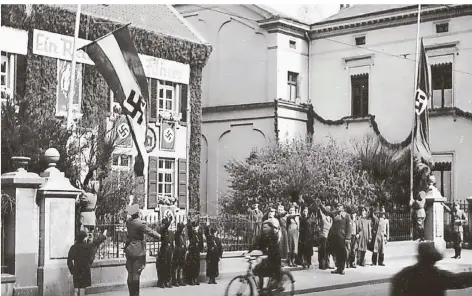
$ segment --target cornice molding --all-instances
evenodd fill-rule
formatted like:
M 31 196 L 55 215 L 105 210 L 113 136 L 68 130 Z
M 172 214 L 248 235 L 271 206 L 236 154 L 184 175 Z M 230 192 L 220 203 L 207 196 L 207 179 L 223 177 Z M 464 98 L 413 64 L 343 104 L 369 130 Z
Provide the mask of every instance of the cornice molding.
M 321 39 L 341 35 L 350 34 L 386 28 L 413 24 L 417 22 L 417 9 L 412 9 L 412 7 L 408 7 L 408 11 L 400 11 L 394 15 L 390 14 L 388 15 L 384 12 L 369 15 L 359 16 L 347 19 L 340 19 L 335 21 L 323 23 L 323 22 L 311 25 L 310 36 L 311 39 Z M 421 12 L 421 23 L 426 22 L 449 19 L 468 15 L 472 15 L 472 5 L 468 4 L 456 5 L 452 7 L 438 6 L 440 7 L 429 7 Z
M 230 112 L 236 111 L 240 111 L 253 110 L 260 109 L 273 108 L 275 104 L 274 102 L 263 102 L 261 103 L 242 104 L 234 105 L 223 105 L 219 106 L 203 107 L 202 110 L 203 114 L 208 113 Z
M 302 39 L 306 39 L 305 33 L 309 31 L 309 26 L 298 22 L 296 22 L 290 19 L 278 17 L 274 17 L 266 20 L 258 21 L 260 27 L 266 30 L 270 33 L 280 33 Z

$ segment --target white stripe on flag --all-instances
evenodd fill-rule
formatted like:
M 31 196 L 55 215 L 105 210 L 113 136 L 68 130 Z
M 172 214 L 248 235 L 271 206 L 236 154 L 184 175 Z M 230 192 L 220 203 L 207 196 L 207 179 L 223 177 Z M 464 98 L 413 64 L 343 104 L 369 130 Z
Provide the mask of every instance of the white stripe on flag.
M 131 92 L 135 92 L 134 100 L 135 104 L 141 96 L 142 98 L 142 93 L 139 84 L 138 84 L 134 75 L 129 68 L 123 56 L 123 54 L 113 34 L 100 40 L 97 43 L 108 58 L 113 66 L 120 82 L 123 92 L 126 97 L 122 98 L 124 107 L 131 111 L 135 108 L 126 102 L 126 101 Z M 140 125 L 138 122 L 139 114 L 133 118 L 128 115 L 132 125 L 136 139 L 137 148 L 142 156 L 144 164 L 144 174 L 147 174 L 147 162 L 148 162 L 146 150 L 144 145 L 146 137 L 146 105 L 142 111 L 143 120 Z

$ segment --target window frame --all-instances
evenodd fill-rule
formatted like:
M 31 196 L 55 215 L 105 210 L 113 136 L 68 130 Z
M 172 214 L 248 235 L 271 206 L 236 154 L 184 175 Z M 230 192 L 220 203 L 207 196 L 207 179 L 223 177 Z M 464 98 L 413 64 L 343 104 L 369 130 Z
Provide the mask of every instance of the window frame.
M 354 36 L 354 42 L 355 46 L 362 46 L 366 45 L 366 36 L 364 35 L 360 35 L 358 36 Z M 358 44 L 358 40 L 363 40 L 363 43 L 362 44 Z
M 175 158 L 163 157 L 159 157 L 157 167 L 157 180 L 156 184 L 157 188 L 156 192 L 157 192 L 158 201 L 164 197 L 168 197 L 172 198 L 177 197 L 177 180 L 178 180 L 177 159 Z M 172 191 L 170 194 L 165 193 L 166 185 L 170 184 Z M 170 174 L 172 177 L 172 182 L 166 182 L 165 178 L 166 174 Z M 166 162 L 171 163 L 173 168 L 167 170 L 165 167 Z M 161 183 L 160 179 L 160 175 L 163 174 Z M 162 193 L 159 189 L 162 184 Z M 161 161 L 163 165 L 163 168 L 161 168 Z
M 431 90 L 431 99 L 428 105 L 430 110 L 435 109 L 439 109 L 450 108 L 454 107 L 454 65 L 453 61 L 449 63 L 443 63 L 433 64 L 435 63 L 429 65 L 430 80 Z M 450 88 L 444 88 L 445 82 L 444 76 L 444 72 L 442 76 L 441 83 L 442 85 L 440 89 L 434 89 L 434 83 L 435 79 L 433 79 L 433 68 L 444 68 L 450 66 Z M 441 90 L 441 95 L 440 100 L 441 102 L 440 107 L 434 107 L 434 90 Z M 445 91 L 450 89 L 451 95 L 450 106 L 446 106 Z
M 296 40 L 289 40 L 289 48 L 294 49 L 298 48 L 297 47 L 297 43 Z
M 449 21 L 445 22 L 438 22 L 434 24 L 435 28 L 435 33 L 438 34 L 442 34 L 449 33 Z M 441 26 L 446 26 L 446 30 L 442 32 L 438 32 L 438 28 Z
M 0 68 L 0 75 L 5 77 L 5 85 L 1 84 L 1 76 L 0 79 L 0 86 L 4 86 L 9 89 L 12 93 L 13 94 L 15 93 L 16 85 L 16 71 L 17 73 L 16 60 L 17 54 L 4 51 L 1 51 L 1 55 L 5 54 L 6 60 L 6 71 L 2 73 Z M 7 99 L 2 97 L 1 97 L 2 102 Z
M 133 155 L 123 152 L 113 152 L 111 158 L 111 162 L 112 170 L 121 171 L 128 171 L 131 169 L 133 162 Z M 128 165 L 122 165 L 122 160 L 125 155 L 128 160 Z M 118 164 L 115 164 L 115 157 L 118 157 Z
M 288 94 L 287 100 L 291 102 L 295 102 L 299 96 L 298 90 L 299 88 L 299 84 L 298 86 L 300 74 L 296 72 L 291 71 L 287 71 L 287 96 Z M 292 88 L 293 90 L 293 100 L 292 97 Z M 294 80 L 289 79 L 292 77 Z
M 351 102 L 351 117 L 354 118 L 363 118 L 368 116 L 369 115 L 370 95 L 370 73 L 364 73 L 360 74 L 354 74 L 349 75 L 349 79 Z M 359 105 L 360 103 L 361 105 L 359 108 L 360 110 L 359 114 L 354 114 L 355 103 L 356 101 L 354 95 L 354 89 L 355 87 L 353 79 L 359 79 L 359 81 L 361 77 L 366 77 L 367 85 L 367 98 L 363 98 L 361 90 L 361 97 L 359 101 Z M 362 106 L 363 100 L 367 100 L 365 108 L 366 108 L 365 114 L 363 114 Z
M 440 168 L 434 167 L 431 171 L 434 175 L 434 172 L 439 172 L 441 184 L 436 183 L 436 187 L 440 192 L 442 196 L 447 198 L 449 200 L 447 201 L 452 201 L 454 199 L 453 196 L 453 167 L 451 162 L 449 162 L 445 165 L 448 165 L 448 168 Z M 445 186 L 444 177 L 445 179 L 445 172 L 449 172 L 449 177 L 450 189 L 449 196 L 446 197 L 444 192 Z

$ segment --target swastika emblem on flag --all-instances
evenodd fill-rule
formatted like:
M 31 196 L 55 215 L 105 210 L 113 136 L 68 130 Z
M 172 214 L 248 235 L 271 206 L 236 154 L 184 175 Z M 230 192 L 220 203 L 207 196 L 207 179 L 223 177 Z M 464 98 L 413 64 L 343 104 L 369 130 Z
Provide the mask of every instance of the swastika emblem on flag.
M 124 103 L 124 106 L 130 114 L 130 115 L 133 119 L 139 114 L 137 121 L 137 122 L 140 126 L 143 122 L 143 110 L 145 110 L 146 104 L 145 100 L 140 95 L 137 97 L 137 101 L 135 101 L 136 93 L 134 90 L 131 90 L 130 94 L 127 99 Z
M 426 109 L 428 105 L 428 97 L 425 93 L 425 92 L 420 89 L 417 89 L 415 96 L 415 111 L 418 116 L 422 114 Z
M 172 143 L 174 139 L 174 133 L 173 129 L 169 128 L 167 128 L 164 132 L 164 140 L 168 143 Z
M 121 123 L 118 127 L 117 131 L 121 139 L 127 138 L 130 133 L 129 127 L 127 123 Z

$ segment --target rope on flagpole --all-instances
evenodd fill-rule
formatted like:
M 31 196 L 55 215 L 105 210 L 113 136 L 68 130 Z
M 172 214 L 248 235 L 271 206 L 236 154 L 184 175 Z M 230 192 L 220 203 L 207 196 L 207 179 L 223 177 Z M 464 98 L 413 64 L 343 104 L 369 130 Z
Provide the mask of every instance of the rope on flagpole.
M 415 135 L 415 131 L 416 111 L 415 113 L 416 103 L 413 99 L 413 105 L 412 112 L 413 110 L 412 121 L 412 133 L 410 159 L 410 200 L 414 199 L 414 155 Z M 416 45 L 415 68 L 414 90 L 413 95 L 414 99 L 416 92 L 418 85 L 417 86 L 418 74 L 419 61 L 420 39 L 420 33 L 421 11 L 421 4 L 418 4 L 417 28 Z M 411 228 L 411 235 L 413 238 L 413 228 Z
M 69 92 L 69 96 L 67 112 L 67 129 L 70 129 L 72 126 L 72 110 L 74 94 L 75 89 L 76 71 L 76 50 L 77 42 L 79 31 L 80 20 L 81 8 L 81 4 L 78 4 L 77 7 L 74 37 L 72 54 L 71 69 L 71 76 L 70 74 L 71 79 Z

